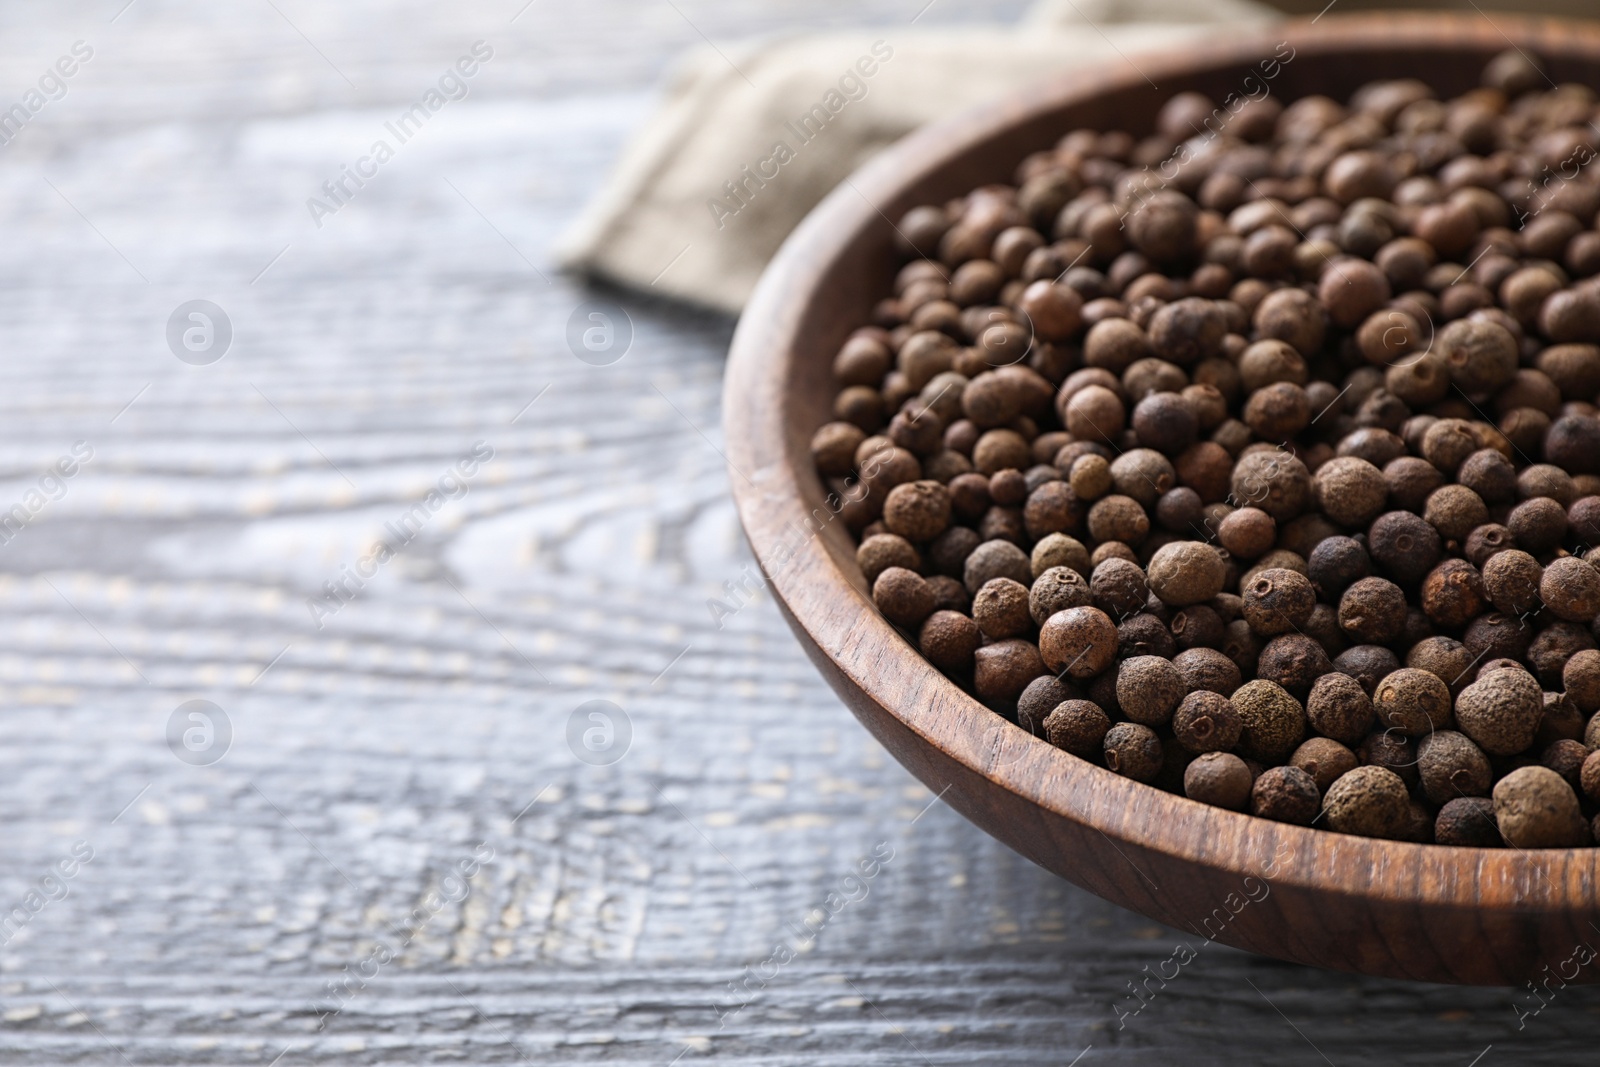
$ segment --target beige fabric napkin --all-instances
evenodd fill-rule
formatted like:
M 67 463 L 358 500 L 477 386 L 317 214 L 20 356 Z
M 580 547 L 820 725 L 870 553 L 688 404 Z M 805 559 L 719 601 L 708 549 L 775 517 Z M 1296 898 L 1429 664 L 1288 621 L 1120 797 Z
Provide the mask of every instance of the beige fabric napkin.
M 1018 26 L 892 27 L 700 48 L 686 56 L 665 87 L 660 108 L 626 149 L 609 180 L 557 246 L 563 266 L 628 286 L 730 312 L 738 312 L 781 241 L 822 197 L 872 155 L 918 126 L 1082 63 L 1137 61 L 1137 52 L 1229 26 L 1266 23 L 1282 15 L 1253 0 L 1042 0 Z

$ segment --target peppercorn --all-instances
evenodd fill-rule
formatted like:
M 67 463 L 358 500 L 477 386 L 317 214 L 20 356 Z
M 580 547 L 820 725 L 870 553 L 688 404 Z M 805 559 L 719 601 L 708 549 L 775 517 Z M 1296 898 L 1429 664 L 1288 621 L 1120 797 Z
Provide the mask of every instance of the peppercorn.
M 1103 752 L 1111 722 L 1103 710 L 1093 702 L 1081 699 L 1068 699 L 1060 703 L 1047 714 L 1041 723 L 1045 737 L 1053 745 L 1081 758 L 1092 760 Z
M 969 592 L 976 596 L 985 583 L 995 578 L 1009 578 L 1026 586 L 1032 581 L 1032 572 L 1028 557 L 1019 547 L 1006 540 L 990 540 L 977 545 L 966 558 L 963 569 L 963 580 Z
M 1412 511 L 1421 511 L 1428 496 L 1444 483 L 1444 477 L 1435 466 L 1420 458 L 1402 455 L 1389 460 L 1382 469 L 1390 502 L 1396 507 Z
M 1586 650 L 1574 654 L 1564 666 L 1562 674 L 1563 687 L 1568 697 L 1582 714 L 1588 716 L 1600 711 L 1600 651 Z
M 1453 799 L 1443 805 L 1435 819 L 1435 840 L 1438 844 L 1464 847 L 1495 848 L 1503 847 L 1504 843 L 1494 816 L 1494 803 L 1488 796 L 1472 796 Z
M 1344 774 L 1330 786 L 1323 801 L 1323 813 L 1328 827 L 1334 831 L 1383 838 L 1398 838 L 1409 822 L 1409 799 L 1405 784 L 1399 776 L 1387 768 L 1371 765 L 1358 767 Z
M 1441 730 L 1420 739 L 1417 748 L 1417 765 L 1423 791 L 1432 803 L 1442 805 L 1460 796 L 1488 796 L 1494 778 L 1489 759 L 1477 745 L 1463 734 L 1448 730 Z
M 1222 643 L 1225 635 L 1225 625 L 1215 610 L 1206 605 L 1193 605 L 1173 614 L 1169 628 L 1178 649 L 1185 650 L 1200 647 L 1215 649 Z
M 1119 722 L 1109 728 L 1103 739 L 1103 756 L 1107 768 L 1125 777 L 1144 782 L 1150 781 L 1161 769 L 1163 761 L 1162 745 L 1157 735 L 1148 727 L 1133 722 Z
M 1581 769 L 1589 753 L 1588 747 L 1576 740 L 1564 739 L 1556 741 L 1545 747 L 1540 756 L 1540 763 L 1560 775 L 1576 791 L 1581 789 Z
M 955 611 L 962 614 L 970 614 L 971 598 L 964 587 L 959 581 L 944 575 L 935 575 L 925 578 L 934 596 L 935 611 L 946 610 Z
M 974 654 L 974 688 L 981 699 L 1003 702 L 1015 701 L 1030 682 L 1046 672 L 1037 647 L 1029 641 L 1013 638 L 982 646 Z
M 1310 825 L 1317 817 L 1322 798 L 1315 780 L 1302 769 L 1292 766 L 1275 766 L 1267 769 L 1254 781 L 1250 796 L 1252 814 L 1262 818 L 1299 825 Z
M 953 673 L 966 672 L 972 668 L 974 655 L 980 646 L 982 639 L 977 622 L 965 615 L 952 610 L 939 610 L 932 613 L 922 624 L 918 641 L 919 649 L 928 660 L 941 670 Z
M 1259 678 L 1277 683 L 1299 698 L 1304 698 L 1309 692 L 1316 679 L 1332 671 L 1332 665 L 1325 649 L 1315 638 L 1303 633 L 1288 633 L 1273 638 L 1263 646 L 1258 656 L 1256 673 Z
M 1488 509 L 1477 493 L 1463 485 L 1447 485 L 1436 490 L 1427 498 L 1422 518 L 1436 529 L 1441 537 L 1457 541 L 1464 540 L 1473 529 L 1487 521 Z
M 1600 419 L 1590 414 L 1569 414 L 1555 420 L 1545 435 L 1543 450 L 1545 460 L 1573 474 L 1589 474 L 1600 470 Z M 1600 329 L 1596 329 L 1595 336 L 1600 337 Z
M 1579 772 L 1579 781 L 1583 793 L 1590 801 L 1600 801 L 1600 759 L 1596 758 L 1596 753 L 1590 752 L 1584 759 Z
M 1091 571 L 1088 552 L 1079 540 L 1060 533 L 1045 535 L 1034 547 L 1029 561 L 1035 580 L 1049 569 L 1056 567 L 1068 567 L 1086 579 Z
M 1234 468 L 1231 480 L 1231 492 L 1237 506 L 1254 506 L 1266 512 L 1278 522 L 1287 522 L 1303 512 L 1311 497 L 1311 477 L 1303 463 L 1291 454 L 1275 451 L 1246 453 L 1240 457 Z
M 1516 505 L 1504 522 L 1519 547 L 1534 555 L 1541 555 L 1557 547 L 1566 535 L 1567 522 L 1565 509 L 1560 503 L 1550 497 L 1534 497 Z
M 1131 720 L 1151 727 L 1165 725 L 1184 696 L 1185 688 L 1181 673 L 1167 659 L 1146 655 L 1125 659 L 1120 666 L 1117 677 L 1117 698 L 1124 714 Z
M 1030 612 L 1030 592 L 1026 586 L 1010 578 L 995 578 L 985 583 L 973 598 L 972 616 L 986 637 L 995 640 L 1024 635 L 1030 631 L 1033 624 Z
M 1366 460 L 1350 456 L 1343 456 L 1330 460 L 1319 467 L 1313 480 L 1313 489 L 1317 504 L 1328 518 L 1341 525 L 1349 527 L 1366 525 L 1383 510 L 1388 494 L 1388 485 L 1382 471 Z
M 1558 774 L 1544 766 L 1526 766 L 1510 772 L 1495 785 L 1492 793 L 1495 818 L 1502 836 L 1508 845 L 1521 849 L 1578 847 L 1591 843 L 1590 829 L 1571 786 Z
M 1516 547 L 1509 530 L 1502 525 L 1494 523 L 1486 523 L 1471 531 L 1464 546 L 1463 553 L 1470 562 L 1481 570 L 1486 566 L 1488 560 L 1498 553 Z
M 1471 564 L 1462 559 L 1447 559 L 1434 568 L 1423 581 L 1421 592 L 1422 609 L 1433 622 L 1443 627 L 1454 629 L 1464 627 L 1482 612 L 1486 595 L 1481 575 Z
M 1545 568 L 1539 583 L 1539 596 L 1546 607 L 1557 616 L 1572 622 L 1589 623 L 1600 613 L 1600 571 L 1580 558 L 1568 556 L 1554 560 Z
M 1316 602 L 1315 592 L 1309 579 L 1291 570 L 1280 568 L 1270 568 L 1257 573 L 1243 592 L 1243 616 L 1253 631 L 1262 636 L 1271 636 L 1299 629 L 1308 621 Z
M 1095 566 L 1090 579 L 1090 591 L 1094 604 L 1110 615 L 1124 615 L 1141 610 L 1149 595 L 1145 572 L 1135 564 L 1122 559 L 1107 559 Z
M 890 490 L 884 504 L 883 521 L 890 531 L 915 542 L 929 542 L 948 526 L 951 513 L 951 498 L 945 486 L 936 481 L 922 480 L 900 484 Z
M 1410 737 L 1419 737 L 1437 730 L 1447 729 L 1451 723 L 1451 695 L 1446 683 L 1430 672 L 1414 668 L 1401 668 L 1380 681 L 1373 695 L 1373 707 L 1378 720 L 1383 726 L 1396 729 Z
M 1244 684 L 1233 693 L 1230 699 L 1241 720 L 1240 750 L 1245 755 L 1265 761 L 1277 761 L 1288 755 L 1303 738 L 1305 727 L 1305 714 L 1299 702 L 1278 683 L 1259 679 Z
M 1254 782 L 1251 772 L 1242 759 L 1230 753 L 1219 751 L 1208 751 L 1192 761 L 1185 770 L 1183 781 L 1185 795 L 1191 799 L 1230 810 L 1242 810 L 1250 799 Z
M 1398 582 L 1409 584 L 1420 581 L 1438 562 L 1441 552 L 1441 540 L 1435 528 L 1419 516 L 1405 512 L 1392 511 L 1380 516 L 1372 524 L 1368 532 L 1368 551 L 1376 564 Z
M 1340 598 L 1338 616 L 1340 625 L 1353 640 L 1366 644 L 1383 644 L 1396 640 L 1404 630 L 1406 609 L 1404 593 L 1394 583 L 1382 578 L 1364 578 L 1350 585 Z
M 933 592 L 922 577 L 909 569 L 891 566 L 881 572 L 872 587 L 873 598 L 880 611 L 892 622 L 905 627 L 917 627 L 934 611 Z
M 1221 592 L 1226 578 L 1226 568 L 1222 557 L 1210 545 L 1196 541 L 1181 541 L 1168 544 L 1157 550 L 1151 559 L 1148 571 L 1148 588 L 1166 604 L 1179 607 L 1206 602 Z
M 1116 628 L 1110 617 L 1096 607 L 1071 607 L 1051 615 L 1041 627 L 1039 637 L 1039 648 L 1044 664 L 1053 674 L 1065 673 L 1076 679 L 1089 679 L 1106 670 L 1115 658 L 1117 643 Z
M 1542 692 L 1532 675 L 1521 669 L 1485 669 L 1473 684 L 1463 689 L 1456 701 L 1455 712 L 1459 729 L 1491 755 L 1513 755 L 1527 749 L 1532 742 L 1543 714 Z

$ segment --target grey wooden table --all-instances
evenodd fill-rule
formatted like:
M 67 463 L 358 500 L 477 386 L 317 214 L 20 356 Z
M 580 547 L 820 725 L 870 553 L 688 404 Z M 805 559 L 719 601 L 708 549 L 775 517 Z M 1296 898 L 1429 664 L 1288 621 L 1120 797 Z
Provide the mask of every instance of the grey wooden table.
M 97 0 L 0 8 L 0 107 L 19 101 L 80 40 L 91 52 L 0 152 L 0 723 L 0 1062 L 33 1064 L 582 1063 L 909 1064 L 1187 1062 L 1489 1064 L 1592 1057 L 1595 996 L 1567 989 L 1521 1028 L 1510 992 L 1433 988 L 1304 971 L 1209 945 L 1134 1016 L 1128 991 L 1185 939 L 1036 870 L 965 823 L 889 760 L 820 682 L 766 599 L 715 625 L 706 604 L 747 565 L 717 448 L 722 360 L 732 323 L 624 294 L 592 292 L 554 272 L 546 249 L 639 123 L 666 63 L 687 44 L 764 32 L 905 22 L 921 4 L 870 0 L 744 5 L 733 0 L 488 3 Z M 479 39 L 494 49 L 469 84 L 318 229 L 305 205 Z M 571 312 L 595 298 L 625 306 L 635 330 L 626 358 L 605 367 L 580 362 L 565 343 Z M 940 0 L 928 21 L 1014 15 L 1020 5 Z M 204 322 L 173 314 L 197 299 L 221 308 Z M 574 712 L 595 699 L 616 705 L 608 723 Z M 381 563 L 370 554 L 379 538 L 404 548 Z

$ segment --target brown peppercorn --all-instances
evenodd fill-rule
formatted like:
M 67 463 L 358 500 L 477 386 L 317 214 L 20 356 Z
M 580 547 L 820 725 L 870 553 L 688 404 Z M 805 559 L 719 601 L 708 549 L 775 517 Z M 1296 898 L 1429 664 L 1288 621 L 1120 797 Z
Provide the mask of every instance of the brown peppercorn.
M 1238 507 L 1251 506 L 1259 508 L 1281 523 L 1294 519 L 1304 511 L 1311 498 L 1311 481 L 1309 472 L 1297 457 L 1283 451 L 1261 451 L 1242 455 L 1234 468 L 1231 481 L 1232 500 Z
M 1189 692 L 1205 691 L 1217 693 L 1223 696 L 1231 696 L 1241 683 L 1242 677 L 1238 665 L 1221 651 L 1210 648 L 1197 648 L 1182 651 L 1172 661 L 1184 677 L 1185 685 Z
M 1383 510 L 1388 494 L 1388 485 L 1383 472 L 1366 460 L 1347 456 L 1332 459 L 1319 467 L 1313 480 L 1313 488 L 1317 505 L 1327 517 L 1336 523 L 1348 527 L 1365 526 Z
M 1184 793 L 1192 800 L 1231 810 L 1243 810 L 1251 795 L 1254 782 L 1250 770 L 1242 759 L 1230 753 L 1219 751 L 1207 751 L 1189 764 L 1184 773 Z
M 1357 748 L 1357 755 L 1362 764 L 1387 768 L 1399 776 L 1409 788 L 1418 784 L 1419 776 L 1416 764 L 1416 747 L 1413 741 L 1395 730 L 1375 730 L 1366 737 Z
M 1095 567 L 1090 579 L 1090 590 L 1095 605 L 1111 615 L 1119 616 L 1136 612 L 1144 606 L 1150 593 L 1144 571 L 1135 564 L 1122 559 L 1105 559 Z
M 857 561 L 870 586 L 888 567 L 898 567 L 913 571 L 920 569 L 921 561 L 916 549 L 903 537 L 893 534 L 877 534 L 863 539 L 856 552 Z
M 1423 437 L 1422 452 L 1424 458 L 1447 476 L 1452 477 L 1469 456 L 1481 447 L 1480 443 L 1469 422 L 1458 418 L 1442 418 L 1428 427 Z
M 966 561 L 983 540 L 976 531 L 964 526 L 951 526 L 928 546 L 928 559 L 934 570 L 941 574 L 958 578 L 964 575 Z
M 1459 797 L 1444 804 L 1435 819 L 1435 840 L 1436 844 L 1463 847 L 1498 848 L 1504 845 L 1494 815 L 1494 803 L 1488 796 L 1476 797 Z
M 918 641 L 919 650 L 933 665 L 946 672 L 959 673 L 971 670 L 975 653 L 983 642 L 977 622 L 965 615 L 951 610 L 939 610 L 930 615 L 922 625 Z
M 1315 781 L 1319 795 L 1327 790 L 1339 777 L 1358 766 L 1358 761 L 1354 753 L 1345 745 L 1325 737 L 1312 737 L 1303 742 L 1290 757 L 1289 765 L 1305 772 Z
M 1501 524 L 1487 523 L 1473 530 L 1469 535 L 1463 549 L 1466 559 L 1482 571 L 1486 566 L 1489 559 L 1499 552 L 1515 548 L 1515 542 L 1508 529 Z
M 1091 453 L 1079 456 L 1072 463 L 1069 475 L 1069 486 L 1080 499 L 1088 501 L 1096 500 L 1108 493 L 1113 485 L 1109 461 L 1100 455 Z
M 934 595 L 935 611 L 948 610 L 964 614 L 970 613 L 971 597 L 959 581 L 946 575 L 935 575 L 926 579 Z
M 1553 621 L 1544 626 L 1530 643 L 1525 659 L 1526 664 L 1544 687 L 1553 688 L 1561 684 L 1562 669 L 1574 654 L 1598 647 L 1588 625 L 1562 621 Z
M 1568 556 L 1553 560 L 1544 570 L 1539 585 L 1539 597 L 1550 611 L 1561 618 L 1572 622 L 1589 623 L 1600 613 L 1600 573 L 1592 565 L 1577 557 Z
M 982 646 L 974 653 L 974 688 L 981 699 L 1002 702 L 1015 701 L 1030 682 L 1046 672 L 1038 648 L 1029 641 L 1014 638 Z
M 1179 744 L 1190 752 L 1201 753 L 1231 749 L 1237 742 L 1243 726 L 1230 701 L 1223 694 L 1203 689 L 1190 692 L 1182 699 L 1172 717 L 1172 727 Z
M 1068 567 L 1086 578 L 1090 572 L 1089 553 L 1082 543 L 1069 536 L 1057 533 L 1048 535 L 1040 540 L 1034 547 L 1030 559 L 1030 566 L 1036 579 L 1049 569 L 1060 566 Z
M 1436 490 L 1427 498 L 1423 516 L 1426 522 L 1434 526 L 1441 536 L 1450 540 L 1460 541 L 1465 539 L 1471 530 L 1487 521 L 1488 515 L 1487 507 L 1477 493 L 1463 485 L 1447 485 Z
M 1104 497 L 1095 502 L 1088 512 L 1087 523 L 1089 534 L 1095 541 L 1116 541 L 1128 544 L 1139 544 L 1149 534 L 1150 520 L 1143 506 L 1131 497 L 1118 494 Z
M 1091 701 L 1079 699 L 1069 699 L 1060 703 L 1043 719 L 1042 726 L 1045 736 L 1051 744 L 1081 758 L 1095 760 L 1104 750 L 1104 743 L 1112 724 L 1103 710 Z
M 1527 653 L 1532 635 L 1531 629 L 1522 618 L 1498 612 L 1478 616 L 1468 627 L 1462 638 L 1465 646 L 1476 657 L 1520 661 Z
M 1131 422 L 1133 430 L 1141 446 L 1174 455 L 1182 451 L 1194 443 L 1198 433 L 1198 421 L 1193 411 L 1176 392 L 1154 392 L 1139 400 L 1134 409 Z
M 1450 322 L 1440 329 L 1436 341 L 1436 348 L 1448 366 L 1452 381 L 1464 394 L 1473 395 L 1491 392 L 1510 382 L 1517 368 L 1519 352 L 1516 340 L 1509 331 L 1494 322 L 1471 317 Z
M 1371 727 L 1374 715 L 1371 701 L 1367 693 L 1355 679 L 1343 673 L 1328 673 L 1318 678 L 1311 690 L 1306 707 L 1307 717 L 1312 729 L 1323 736 L 1349 746 L 1359 744 Z
M 1262 636 L 1271 636 L 1301 629 L 1308 621 L 1316 603 L 1316 594 L 1309 579 L 1294 571 L 1281 568 L 1268 568 L 1257 573 L 1243 592 L 1243 616 L 1254 632 Z
M 1158 616 L 1147 613 L 1138 613 L 1120 621 L 1118 625 L 1118 658 L 1123 660 L 1141 656 L 1153 656 L 1166 660 L 1176 653 L 1176 645 L 1169 630 Z
M 1406 604 L 1404 594 L 1394 583 L 1380 578 L 1366 578 L 1353 583 L 1342 595 L 1339 605 L 1339 624 L 1354 641 L 1366 644 L 1386 644 L 1399 638 L 1405 627 Z
M 1032 454 L 1027 441 L 1022 435 L 1011 429 L 993 429 L 985 432 L 979 437 L 973 449 L 972 462 L 977 471 L 990 475 L 1008 468 L 1019 469 L 1027 465 Z
M 1406 512 L 1392 511 L 1376 518 L 1368 532 L 1368 551 L 1376 564 L 1398 582 L 1408 584 L 1419 582 L 1438 562 L 1441 554 L 1441 539 L 1434 527 L 1417 515 Z
M 1400 837 L 1409 823 L 1410 803 L 1405 784 L 1399 776 L 1387 768 L 1376 766 L 1362 766 L 1348 772 L 1332 784 L 1323 800 L 1323 812 L 1328 828 L 1337 832 L 1392 839 Z
M 1240 750 L 1244 755 L 1264 761 L 1278 761 L 1287 756 L 1303 739 L 1306 723 L 1304 710 L 1291 694 L 1275 682 L 1257 679 L 1246 683 L 1236 690 L 1230 699 L 1241 720 Z
M 995 578 L 984 584 L 973 598 L 972 616 L 986 637 L 995 640 L 1026 635 L 1033 626 L 1030 610 L 1028 587 L 1010 578 Z
M 1267 440 L 1285 440 L 1298 434 L 1308 426 L 1313 414 L 1305 390 L 1296 384 L 1278 381 L 1252 393 L 1244 406 L 1242 419 L 1259 436 Z
M 1473 681 L 1473 672 L 1477 664 L 1464 644 L 1449 637 L 1433 636 L 1416 643 L 1407 654 L 1405 666 L 1429 672 L 1446 684 L 1454 695 Z
M 1064 420 L 1068 432 L 1078 439 L 1115 441 L 1123 431 L 1126 417 L 1123 403 L 1116 393 L 1101 385 L 1089 385 L 1077 391 L 1066 404 Z
M 1495 554 L 1483 565 L 1482 580 L 1486 596 L 1499 611 L 1509 615 L 1520 615 L 1534 610 L 1539 606 L 1543 569 L 1531 555 L 1517 549 L 1509 549 Z
M 1095 607 L 1074 607 L 1055 613 L 1040 627 L 1039 648 L 1045 665 L 1053 674 L 1065 674 L 1080 680 L 1091 678 L 1105 671 L 1113 662 L 1117 648 L 1117 630 L 1110 617 Z
M 1421 511 L 1428 496 L 1444 483 L 1444 477 L 1437 468 L 1423 459 L 1412 456 L 1400 456 L 1389 461 L 1382 469 L 1390 501 L 1396 507 L 1411 511 Z
M 1236 509 L 1223 518 L 1217 529 L 1218 538 L 1224 549 L 1236 558 L 1243 559 L 1257 558 L 1272 548 L 1276 540 L 1276 524 L 1270 515 L 1260 509 L 1246 506 Z
M 1580 786 L 1585 797 L 1592 801 L 1600 801 L 1600 760 L 1595 752 L 1589 752 L 1585 758 L 1580 768 L 1579 777 Z
M 1110 727 L 1103 740 L 1103 755 L 1107 768 L 1120 775 L 1142 782 L 1149 782 L 1160 771 L 1163 763 L 1162 745 L 1157 735 L 1150 728 L 1136 723 L 1120 722 Z
M 1457 629 L 1464 627 L 1482 612 L 1485 602 L 1485 589 L 1479 572 L 1468 561 L 1457 559 L 1447 559 L 1434 568 L 1423 582 L 1421 590 L 1422 609 L 1433 622 L 1442 627 Z
M 1558 774 L 1544 766 L 1526 766 L 1513 771 L 1499 781 L 1493 789 L 1494 813 L 1502 836 L 1508 845 L 1521 849 L 1581 847 L 1591 843 L 1590 829 L 1571 786 Z
M 989 497 L 993 504 L 1004 507 L 1015 507 L 1022 504 L 1027 496 L 1027 486 L 1025 477 L 1020 471 L 1013 469 L 1006 469 L 995 472 L 990 476 L 988 489 Z
M 1225 633 L 1225 625 L 1215 610 L 1206 605 L 1193 605 L 1173 614 L 1169 627 L 1178 649 L 1189 649 L 1198 647 L 1215 648 L 1221 644 Z
M 1075 531 L 1083 524 L 1084 507 L 1065 481 L 1049 480 L 1040 484 L 1029 493 L 1023 511 L 1024 526 L 1029 537 L 1036 541 L 1052 533 Z
M 1532 675 L 1521 669 L 1484 669 L 1474 683 L 1463 690 L 1456 701 L 1455 712 L 1459 729 L 1491 755 L 1508 756 L 1522 752 L 1531 745 L 1543 715 L 1542 691 Z
M 1220 554 L 1210 545 L 1197 541 L 1177 541 L 1163 546 L 1152 555 L 1147 574 L 1148 589 L 1168 605 L 1180 607 L 1207 602 L 1221 592 L 1226 578 L 1226 566 Z
M 1569 739 L 1562 739 L 1554 742 L 1545 747 L 1540 756 L 1540 763 L 1562 776 L 1575 791 L 1581 790 L 1581 769 L 1590 752 L 1582 742 Z
M 889 567 L 880 574 L 873 584 L 872 591 L 874 602 L 885 617 L 895 624 L 907 627 L 918 627 L 934 610 L 933 592 L 924 579 L 913 571 L 899 567 Z
M 1348 537 L 1332 536 L 1318 542 L 1307 559 L 1307 575 L 1319 596 L 1328 601 L 1336 601 L 1351 584 L 1371 575 L 1371 560 L 1361 542 Z
M 980 544 L 966 557 L 963 567 L 963 580 L 969 592 L 975 596 L 986 583 L 995 578 L 1009 578 L 1026 586 L 1032 581 L 1032 571 L 1028 556 L 1016 545 L 1004 540 L 989 540 Z
M 1579 712 L 1588 717 L 1600 710 L 1600 651 L 1590 649 L 1578 652 L 1570 657 L 1562 672 L 1563 687 L 1567 695 Z
M 1181 673 L 1169 660 L 1154 656 L 1136 656 L 1122 662 L 1117 674 L 1117 698 L 1124 714 L 1131 720 L 1151 727 L 1165 725 L 1171 718 L 1174 710 L 1185 695 L 1185 687 Z
M 1566 536 L 1567 522 L 1565 509 L 1559 502 L 1548 497 L 1534 497 L 1516 505 L 1504 522 L 1519 547 L 1534 555 L 1541 555 L 1555 549 Z
M 1251 813 L 1259 817 L 1299 825 L 1309 825 L 1317 817 L 1322 798 L 1314 779 L 1301 768 L 1290 766 L 1277 766 L 1269 768 L 1256 778 L 1251 790 Z
M 890 531 L 915 542 L 929 542 L 949 525 L 951 513 L 951 497 L 945 486 L 936 481 L 920 480 L 897 485 L 890 490 L 884 504 L 883 521 Z
M 1326 329 L 1323 310 L 1312 296 L 1300 289 L 1286 288 L 1273 291 L 1260 301 L 1253 316 L 1253 325 L 1261 338 L 1274 338 L 1285 341 L 1301 353 L 1311 353 L 1321 349 Z
M 1384 727 L 1396 729 L 1410 737 L 1419 737 L 1437 730 L 1447 729 L 1451 724 L 1451 693 L 1446 683 L 1430 672 L 1414 668 L 1401 668 L 1380 681 L 1373 695 L 1373 706 L 1378 722 Z
M 1085 694 L 1075 685 L 1045 673 L 1029 683 L 1017 700 L 1017 722 L 1020 727 L 1036 737 L 1045 737 L 1043 723 L 1048 714 L 1064 701 L 1082 699 Z
M 1077 571 L 1067 567 L 1052 567 L 1037 577 L 1027 595 L 1027 604 L 1033 623 L 1042 626 L 1049 617 L 1059 611 L 1074 607 L 1088 606 L 1091 602 L 1090 586 Z
M 1442 730 L 1422 738 L 1418 743 L 1418 770 L 1423 791 L 1434 804 L 1442 805 L 1460 796 L 1488 796 L 1493 780 L 1492 769 L 1488 758 L 1476 744 L 1463 734 L 1448 730 Z

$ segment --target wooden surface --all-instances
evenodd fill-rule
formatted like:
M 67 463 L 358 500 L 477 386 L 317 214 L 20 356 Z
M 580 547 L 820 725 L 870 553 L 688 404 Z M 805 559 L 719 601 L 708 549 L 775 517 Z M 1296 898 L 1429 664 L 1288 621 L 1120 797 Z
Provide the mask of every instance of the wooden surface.
M 1261 56 L 1289 55 L 1272 86 L 1286 100 L 1321 91 L 1342 99 L 1374 78 L 1419 77 L 1449 96 L 1471 88 L 1484 64 L 1513 40 L 1544 58 L 1554 79 L 1600 84 L 1600 27 L 1514 22 L 1498 27 L 1480 17 L 1387 15 L 1287 24 L 1211 46 L 1144 57 L 1137 68 L 1079 73 L 913 135 L 875 160 L 813 212 L 769 268 L 734 337 L 725 399 L 734 492 L 754 548 L 814 661 L 876 736 L 945 801 L 1036 862 L 1113 901 L 1179 928 L 1279 958 L 1365 974 L 1518 988 L 1559 972 L 1559 983 L 1600 981 L 1592 940 L 1600 935 L 1600 851 L 1445 848 L 1339 835 L 1262 820 L 1189 801 L 1080 761 L 998 719 L 939 672 L 870 604 L 843 522 L 808 524 L 825 495 L 810 457 L 808 432 L 831 417 L 833 353 L 888 292 L 897 234 L 886 219 L 1008 176 L 1019 160 L 1075 128 L 1149 130 L 1162 103 L 1175 92 L 1198 91 L 1217 99 L 1254 72 Z
M 591 293 L 552 272 L 546 248 L 648 110 L 649 86 L 698 32 L 668 4 L 574 4 L 463 4 L 157 3 L 95 2 L 0 7 L 7 102 L 81 38 L 96 55 L 0 155 L 2 511 L 80 439 L 95 455 L 0 553 L 0 910 L 10 911 L 82 840 L 94 858 L 0 950 L 0 1062 L 22 1064 L 518 1063 L 1007 1064 L 1210 1062 L 1455 1064 L 1576 1060 L 1592 1054 L 1595 995 L 1569 988 L 1520 1031 L 1511 994 L 1352 978 L 1275 963 L 1213 944 L 1122 1030 L 1113 1007 L 1181 936 L 1061 882 L 966 823 L 892 762 L 827 689 L 766 597 L 715 627 L 705 604 L 747 566 L 721 458 L 719 387 L 731 324 L 624 295 L 636 340 L 621 363 L 591 368 L 566 350 L 566 320 Z M 449 104 L 347 209 L 313 228 L 303 202 L 479 37 L 497 49 L 466 102 Z M 480 439 L 497 459 L 320 632 L 305 604 Z M 754 32 L 906 22 L 920 3 L 676 4 L 718 42 Z M 724 1026 L 716 1006 L 882 842 L 895 858 Z M 327 984 L 359 968 L 482 842 L 495 858 L 334 1016 Z M 210 367 L 179 363 L 163 338 L 169 314 L 197 297 L 221 304 L 235 327 L 231 351 Z M 631 749 L 608 768 L 580 763 L 564 740 L 571 711 L 592 698 L 619 703 L 634 727 Z M 164 740 L 171 712 L 189 699 L 213 700 L 233 723 L 232 750 L 210 767 L 181 763 Z M 980 4 L 940 0 L 921 22 L 979 18 Z

